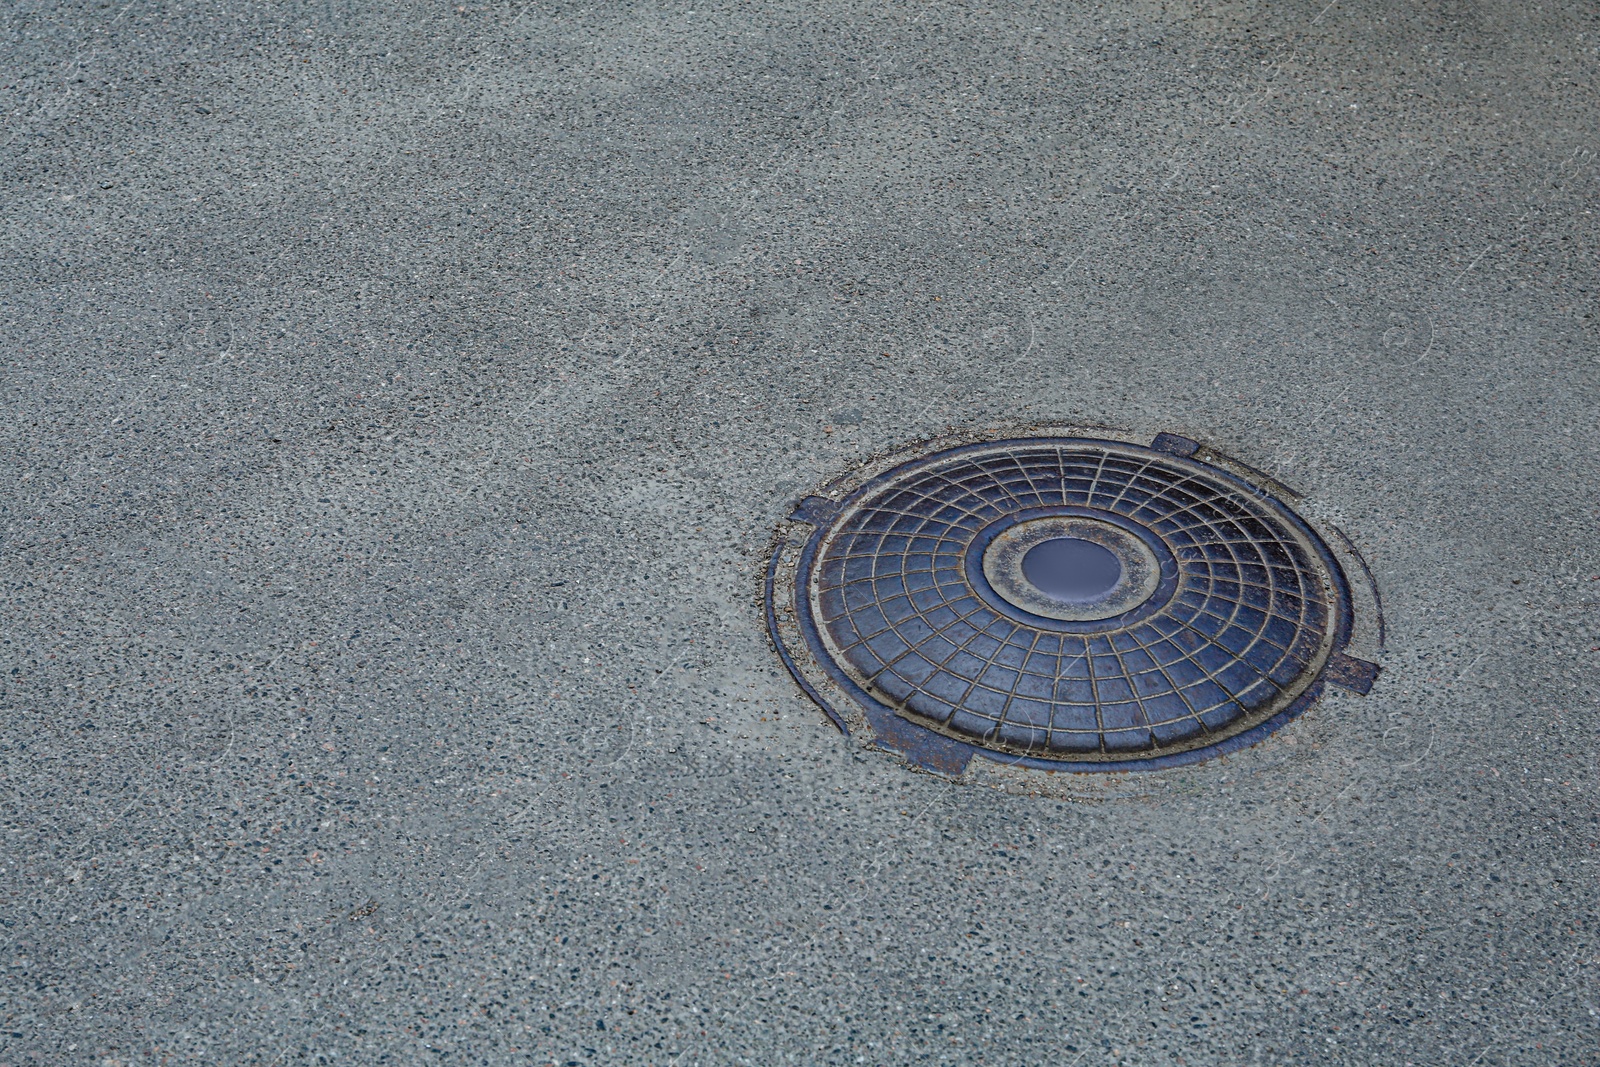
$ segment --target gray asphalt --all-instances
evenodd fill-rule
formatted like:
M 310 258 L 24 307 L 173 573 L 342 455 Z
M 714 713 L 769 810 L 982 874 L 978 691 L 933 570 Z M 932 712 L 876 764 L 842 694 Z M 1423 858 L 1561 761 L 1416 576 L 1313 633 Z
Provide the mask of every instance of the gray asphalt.
M 0 1064 L 1340 1064 L 1448 1067 L 1600 1063 L 1600 801 L 1597 280 L 1600 17 L 1591 3 L 994 4 L 476 4 L 121 0 L 111 4 L 12 3 L 0 17 L 3 631 L 0 635 Z M 796 498 L 868 457 L 948 429 L 1041 421 L 1184 433 L 1276 475 L 1367 554 L 1389 610 L 1383 675 L 1369 697 L 1332 696 L 1270 742 L 1223 760 L 1161 774 L 1073 779 L 1058 800 L 925 776 L 839 736 L 782 670 L 764 631 L 759 586 L 773 531 Z

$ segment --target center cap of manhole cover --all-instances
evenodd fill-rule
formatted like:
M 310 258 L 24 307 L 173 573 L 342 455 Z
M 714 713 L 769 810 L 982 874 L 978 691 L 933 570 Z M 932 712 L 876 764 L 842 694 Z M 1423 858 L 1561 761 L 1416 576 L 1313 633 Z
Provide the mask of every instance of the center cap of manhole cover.
M 1162 571 L 1159 541 L 1147 533 L 1143 538 L 1129 527 L 1086 515 L 1062 515 L 1018 520 L 1009 516 L 981 532 L 975 543 L 981 552 L 982 576 L 997 595 L 1013 606 L 1049 619 L 1087 621 L 1115 617 L 1147 601 L 1159 589 Z
M 1058 771 L 1143 769 L 1187 763 L 1256 742 L 1297 715 L 1319 693 L 1323 674 L 1363 692 L 1377 668 L 1343 654 L 1353 612 L 1345 573 L 1323 539 L 1288 507 L 1238 474 L 1194 457 L 1195 443 L 1163 434 L 1155 447 L 1075 437 L 1038 437 L 965 444 L 919 456 L 828 497 L 807 497 L 793 517 L 812 529 L 781 542 L 769 574 L 769 616 L 781 653 L 802 684 L 841 726 L 865 724 L 877 742 L 935 770 L 960 771 L 973 753 Z

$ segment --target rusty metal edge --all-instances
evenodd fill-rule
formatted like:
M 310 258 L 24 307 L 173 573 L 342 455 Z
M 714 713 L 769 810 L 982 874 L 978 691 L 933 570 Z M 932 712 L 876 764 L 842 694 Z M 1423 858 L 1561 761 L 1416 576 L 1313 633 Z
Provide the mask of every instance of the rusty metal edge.
M 1376 579 L 1364 555 L 1349 536 L 1335 523 L 1328 521 L 1325 525 L 1336 534 L 1346 547 L 1359 565 L 1366 579 L 1368 588 L 1373 600 L 1377 626 L 1377 649 L 1380 654 L 1386 649 L 1386 621 L 1381 596 Z
M 776 540 L 766 570 L 764 584 L 764 603 L 769 638 L 787 670 L 810 699 L 821 709 L 846 738 L 852 735 L 847 723 L 806 677 L 784 643 L 778 622 L 775 598 L 777 571 L 780 559 L 785 550 L 796 547 L 784 530 Z

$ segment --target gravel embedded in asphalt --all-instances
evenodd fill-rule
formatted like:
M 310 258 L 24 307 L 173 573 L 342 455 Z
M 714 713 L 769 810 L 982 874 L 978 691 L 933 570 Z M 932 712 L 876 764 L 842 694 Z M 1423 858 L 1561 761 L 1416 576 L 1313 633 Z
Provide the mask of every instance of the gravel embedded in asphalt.
M 134 3 L 12 6 L 0 16 L 4 76 L 0 555 L 0 1062 L 19 1064 L 1238 1064 L 1600 1064 L 1597 445 L 1597 21 L 1589 4 L 1066 5 L 230 3 Z M 1305 493 L 1297 509 L 1348 534 L 1371 563 L 1388 612 L 1384 673 L 1366 698 L 1337 694 L 1255 749 L 1174 772 L 1075 780 L 1063 800 L 941 781 L 843 738 L 793 684 L 767 641 L 759 588 L 773 530 L 799 497 L 870 456 L 958 427 L 1068 423 L 1195 437 Z

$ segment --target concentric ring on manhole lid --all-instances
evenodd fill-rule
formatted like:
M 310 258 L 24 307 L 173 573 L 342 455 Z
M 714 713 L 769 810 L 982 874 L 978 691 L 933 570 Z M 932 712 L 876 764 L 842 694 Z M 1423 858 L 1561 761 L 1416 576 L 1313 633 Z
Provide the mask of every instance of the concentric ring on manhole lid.
M 1192 762 L 1257 742 L 1295 717 L 1318 695 L 1325 678 L 1364 693 L 1377 673 L 1375 665 L 1344 655 L 1354 612 L 1345 572 L 1324 539 L 1286 505 L 1236 473 L 1197 457 L 1197 443 L 1163 433 L 1152 447 L 1096 438 L 1044 436 L 967 443 L 921 455 L 835 492 L 802 500 L 768 568 L 768 618 L 780 652 L 799 682 L 842 728 L 865 726 L 876 742 L 931 770 L 959 774 L 973 754 L 1053 770 L 1144 770 Z

